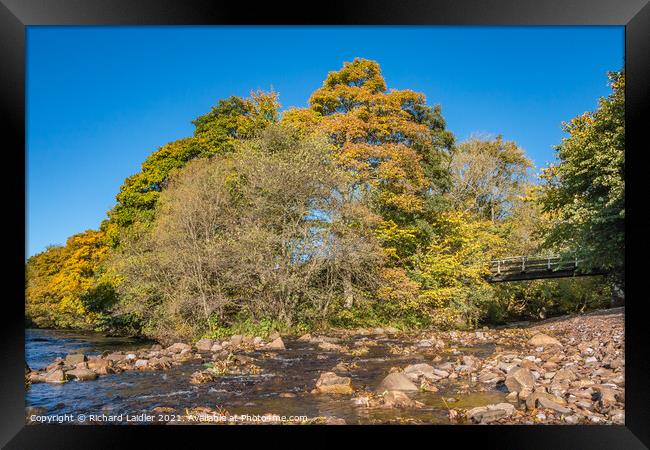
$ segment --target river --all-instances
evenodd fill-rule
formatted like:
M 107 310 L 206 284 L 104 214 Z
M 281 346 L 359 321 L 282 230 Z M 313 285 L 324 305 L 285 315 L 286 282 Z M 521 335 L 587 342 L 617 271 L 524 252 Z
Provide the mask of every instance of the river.
M 260 351 L 244 353 L 255 358 L 262 371 L 259 375 L 236 375 L 220 377 L 217 382 L 195 385 L 190 383 L 191 373 L 204 368 L 202 361 L 194 361 L 162 371 L 132 371 L 100 376 L 97 380 L 84 382 L 72 381 L 62 384 L 37 383 L 26 389 L 26 406 L 45 415 L 81 414 L 90 415 L 134 415 L 152 412 L 155 407 L 169 407 L 181 414 L 185 409 L 203 406 L 233 414 L 259 415 L 268 414 L 342 418 L 349 424 L 400 422 L 449 423 L 447 406 L 441 397 L 455 396 L 457 400 L 455 407 L 482 405 L 502 401 L 505 394 L 498 390 L 469 394 L 464 396 L 456 394 L 454 385 L 441 385 L 439 393 L 419 392 L 412 397 L 425 404 L 424 408 L 409 410 L 394 410 L 359 408 L 346 396 L 315 395 L 310 393 L 321 372 L 329 371 L 341 361 L 355 362 L 359 368 L 350 374 L 354 385 L 372 389 L 393 367 L 428 361 L 424 354 L 393 355 L 388 352 L 389 345 L 404 344 L 386 336 L 371 338 L 377 345 L 370 346 L 367 354 L 354 358 L 334 352 L 323 352 L 312 344 L 289 338 L 285 339 L 286 349 L 269 358 L 264 358 Z M 104 351 L 130 350 L 150 345 L 134 339 L 106 337 L 99 334 L 52 330 L 26 330 L 26 356 L 28 365 L 33 369 L 44 368 L 55 358 L 70 353 L 98 354 Z M 464 349 L 464 353 L 488 354 L 495 350 L 493 344 L 472 349 Z M 349 338 L 348 344 L 353 345 L 353 339 Z

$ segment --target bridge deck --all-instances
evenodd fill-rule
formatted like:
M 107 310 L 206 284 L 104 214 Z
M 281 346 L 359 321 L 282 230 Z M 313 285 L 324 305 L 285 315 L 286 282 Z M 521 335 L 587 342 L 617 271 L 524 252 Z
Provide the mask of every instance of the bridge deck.
M 588 273 L 583 273 L 575 271 L 580 263 L 579 259 L 568 260 L 557 255 L 543 257 L 528 257 L 524 256 L 520 257 L 507 258 L 493 261 L 490 264 L 490 274 L 486 281 L 493 283 L 498 282 L 571 277 L 600 275 L 605 273 L 602 271 L 591 271 Z

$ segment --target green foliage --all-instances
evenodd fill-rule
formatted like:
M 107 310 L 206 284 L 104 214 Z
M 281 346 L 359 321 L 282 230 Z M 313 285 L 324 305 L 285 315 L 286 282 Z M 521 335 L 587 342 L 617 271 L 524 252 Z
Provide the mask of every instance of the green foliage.
M 232 325 L 224 326 L 222 321 L 218 316 L 214 316 L 209 319 L 209 331 L 202 336 L 214 339 L 226 339 L 233 335 L 255 336 L 259 336 L 263 338 L 268 338 L 272 333 L 277 332 L 284 334 L 302 335 L 313 330 L 313 324 L 299 322 L 289 327 L 285 322 L 267 318 L 256 320 L 251 317 L 240 316 L 234 319 Z
M 611 284 L 603 277 L 587 277 L 583 278 L 570 278 L 526 281 L 510 283 L 502 283 L 495 286 L 495 293 L 491 301 L 487 303 L 485 321 L 491 323 L 501 323 L 513 320 L 541 319 L 567 313 L 577 313 L 607 307 L 611 299 Z
M 545 169 L 542 176 L 545 182 L 541 200 L 544 212 L 549 215 L 550 223 L 546 231 L 545 246 L 560 251 L 577 251 L 577 255 L 583 262 L 582 269 L 587 270 L 594 268 L 611 270 L 622 282 L 624 269 L 625 173 L 625 78 L 622 72 L 609 73 L 611 93 L 607 98 L 601 98 L 597 110 L 579 115 L 563 126 L 568 135 L 556 149 L 559 163 Z

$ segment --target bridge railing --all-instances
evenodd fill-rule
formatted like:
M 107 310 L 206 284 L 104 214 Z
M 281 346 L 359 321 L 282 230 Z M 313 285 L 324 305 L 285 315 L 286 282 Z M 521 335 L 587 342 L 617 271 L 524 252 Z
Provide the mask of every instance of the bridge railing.
M 490 271 L 493 276 L 500 276 L 509 274 L 546 271 L 556 271 L 575 270 L 578 266 L 580 261 L 576 258 L 569 260 L 559 255 L 551 255 L 543 257 L 535 257 L 523 256 L 504 258 L 491 261 L 490 266 Z

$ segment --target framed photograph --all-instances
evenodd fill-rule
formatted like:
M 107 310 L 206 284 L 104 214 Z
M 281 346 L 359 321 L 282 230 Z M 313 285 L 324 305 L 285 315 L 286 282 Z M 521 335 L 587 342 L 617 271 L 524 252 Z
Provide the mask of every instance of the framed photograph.
M 644 177 L 649 96 L 650 7 L 646 1 L 519 1 L 345 2 L 308 13 L 299 7 L 204 2 L 0 0 L 1 98 L 9 205 L 7 299 L 4 303 L 1 445 L 5 448 L 115 448 L 174 432 L 210 440 L 249 431 L 311 445 L 316 433 L 356 433 L 396 439 L 447 439 L 491 448 L 646 448 L 650 445 L 647 330 L 642 279 L 648 248 Z M 306 433 L 298 441 L 284 433 Z

